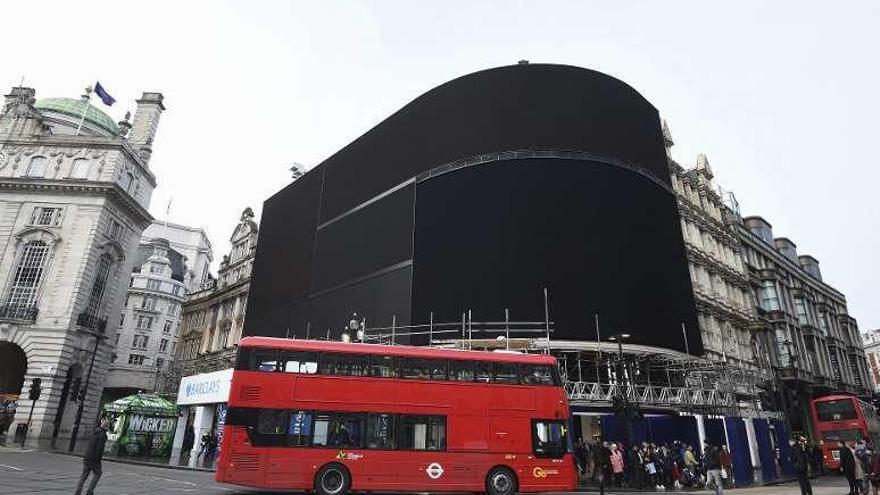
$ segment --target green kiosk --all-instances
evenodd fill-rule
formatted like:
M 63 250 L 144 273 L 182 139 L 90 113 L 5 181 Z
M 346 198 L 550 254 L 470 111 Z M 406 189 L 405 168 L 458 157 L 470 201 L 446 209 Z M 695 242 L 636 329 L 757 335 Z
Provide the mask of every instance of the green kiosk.
M 106 450 L 108 454 L 116 456 L 149 457 L 169 457 L 179 412 L 177 405 L 154 394 L 134 394 L 104 405 L 104 414 L 115 419 L 115 425 L 108 435 Z

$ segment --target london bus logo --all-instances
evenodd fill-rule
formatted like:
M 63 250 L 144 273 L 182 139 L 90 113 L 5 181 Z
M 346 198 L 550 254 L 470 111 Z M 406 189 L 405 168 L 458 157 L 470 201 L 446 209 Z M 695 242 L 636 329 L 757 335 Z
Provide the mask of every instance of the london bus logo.
M 444 471 L 442 467 L 439 463 L 435 462 L 429 465 L 425 470 L 429 477 L 433 479 L 437 479 L 441 477 Z
M 545 478 L 550 475 L 558 475 L 559 471 L 556 469 L 546 469 L 539 467 L 535 467 L 532 472 L 533 476 L 536 478 Z

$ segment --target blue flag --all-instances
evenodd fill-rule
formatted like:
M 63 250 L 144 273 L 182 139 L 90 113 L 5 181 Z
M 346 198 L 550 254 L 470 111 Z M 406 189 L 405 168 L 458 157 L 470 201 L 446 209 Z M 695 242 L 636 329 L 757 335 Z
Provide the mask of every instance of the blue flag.
M 116 101 L 103 87 L 100 82 L 96 82 L 94 89 L 94 91 L 100 98 L 104 104 L 108 106 L 112 106 Z

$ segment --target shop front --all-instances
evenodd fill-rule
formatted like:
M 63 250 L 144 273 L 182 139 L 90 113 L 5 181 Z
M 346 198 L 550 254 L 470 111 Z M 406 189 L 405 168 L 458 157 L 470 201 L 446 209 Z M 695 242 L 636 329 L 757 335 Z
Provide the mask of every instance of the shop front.
M 210 445 L 220 445 L 233 370 L 232 368 L 219 371 L 185 377 L 181 379 L 177 397 L 177 405 L 181 411 L 181 416 L 176 429 L 171 451 L 171 464 L 186 464 L 192 467 L 199 465 L 210 466 L 217 453 Z M 209 442 L 206 446 L 203 439 Z

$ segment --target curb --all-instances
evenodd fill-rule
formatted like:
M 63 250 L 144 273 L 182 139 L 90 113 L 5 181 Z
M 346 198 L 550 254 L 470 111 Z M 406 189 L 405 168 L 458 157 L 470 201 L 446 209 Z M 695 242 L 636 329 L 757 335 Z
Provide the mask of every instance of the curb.
M 132 459 L 112 457 L 104 457 L 102 461 L 124 464 L 137 465 L 160 468 L 185 471 L 206 472 L 212 473 L 216 470 L 206 468 L 154 463 Z M 50 453 L 64 455 L 73 457 L 82 458 L 82 454 L 60 451 L 47 451 Z

